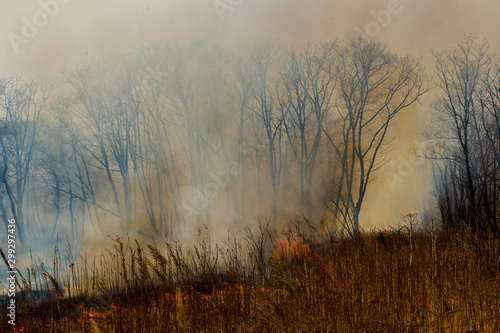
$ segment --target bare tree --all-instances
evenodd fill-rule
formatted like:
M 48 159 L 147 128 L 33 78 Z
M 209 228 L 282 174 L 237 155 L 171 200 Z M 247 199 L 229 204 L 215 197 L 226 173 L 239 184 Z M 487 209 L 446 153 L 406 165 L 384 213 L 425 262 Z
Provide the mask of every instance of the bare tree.
M 495 59 L 487 77 L 483 80 L 482 89 L 479 94 L 479 98 L 481 111 L 479 117 L 479 122 L 476 118 L 475 122 L 479 132 L 482 133 L 481 147 L 482 167 L 482 196 L 486 212 L 485 221 L 487 227 L 498 231 L 498 226 L 497 221 L 500 214 L 499 210 L 500 186 L 499 180 L 500 172 L 500 59 Z
M 88 138 L 83 135 L 82 128 L 73 115 L 74 98 L 69 98 L 60 98 L 51 105 L 51 114 L 44 118 L 43 134 L 47 143 L 39 148 L 44 162 L 43 171 L 39 176 L 43 189 L 49 219 L 54 219 L 50 239 L 51 241 L 57 232 L 67 226 L 63 223 L 69 218 L 69 234 L 74 242 L 78 242 L 86 232 L 85 227 L 88 219 L 95 232 L 97 226 L 102 233 L 98 211 L 108 213 L 108 209 L 101 209 L 105 200 L 98 198 L 100 185 L 99 176 L 100 170 L 92 165 L 94 158 L 83 146 L 88 144 Z
M 263 132 L 264 140 L 267 147 L 267 155 L 272 194 L 272 203 L 274 220 L 275 222 L 278 215 L 278 201 L 280 186 L 280 178 L 283 166 L 282 151 L 282 135 L 283 113 L 279 112 L 275 104 L 276 100 L 274 88 L 276 83 L 276 79 L 274 79 L 276 72 L 275 66 L 279 56 L 278 49 L 274 44 L 266 43 L 255 48 L 251 56 L 252 65 L 254 69 L 257 81 L 256 86 L 256 106 L 252 110 L 254 114 L 259 120 L 259 124 Z
M 16 220 L 19 239 L 21 244 L 26 242 L 26 225 L 31 222 L 26 219 L 26 213 L 27 188 L 33 172 L 32 166 L 35 154 L 38 125 L 41 114 L 49 97 L 49 93 L 43 89 L 35 81 L 16 78 L 3 79 L 0 84 L 2 88 L 0 107 L 1 116 L 0 121 L 0 149 L 0 182 L 2 189 L 6 195 L 0 198 L 1 214 L 7 227 L 7 213 Z M 9 208 L 4 208 L 6 203 Z
M 464 41 L 449 49 L 438 52 L 433 52 L 437 85 L 443 93 L 436 103 L 436 110 L 440 116 L 442 126 L 434 137 L 447 142 L 440 144 L 446 149 L 434 150 L 431 157 L 450 161 L 454 169 L 448 176 L 444 183 L 452 186 L 454 195 L 450 201 L 450 191 L 444 192 L 445 197 L 440 201 L 444 200 L 457 207 L 453 209 L 448 206 L 449 211 L 456 211 L 455 215 L 444 222 L 449 226 L 464 223 L 468 224 L 474 228 L 483 227 L 487 223 L 479 221 L 491 221 L 493 217 L 493 210 L 490 204 L 488 189 L 492 162 L 496 163 L 492 154 L 492 150 L 497 144 L 491 135 L 495 132 L 488 127 L 495 125 L 490 120 L 494 119 L 495 109 L 493 100 L 494 94 L 494 83 L 489 81 L 492 63 L 492 56 L 488 53 L 489 46 L 486 41 L 480 42 L 474 37 L 466 37 Z
M 359 36 L 350 36 L 339 46 L 336 61 L 336 70 L 338 91 L 335 116 L 341 139 L 337 141 L 334 135 L 329 135 L 329 140 L 341 161 L 342 169 L 341 183 L 346 184 L 343 206 L 344 225 L 348 224 L 356 234 L 359 230 L 359 216 L 368 185 L 374 178 L 374 173 L 382 165 L 387 142 L 386 135 L 395 116 L 415 103 L 426 90 L 423 70 L 418 60 L 408 56 L 400 57 L 390 52 L 385 44 L 365 39 Z
M 135 139 L 132 135 L 137 125 L 138 111 L 132 104 L 122 102 L 130 96 L 130 76 L 119 66 L 123 64 L 116 60 L 113 67 L 103 62 L 92 65 L 85 69 L 75 71 L 68 78 L 80 105 L 76 112 L 81 124 L 85 126 L 94 139 L 91 143 L 91 147 L 83 147 L 94 156 L 95 160 L 106 173 L 115 203 L 117 216 L 121 219 L 123 229 L 131 230 L 134 214 L 133 208 L 132 171 L 131 150 L 134 149 Z M 119 188 L 114 175 L 117 171 L 120 177 Z
M 323 131 L 323 123 L 328 113 L 335 86 L 334 57 L 335 43 L 325 43 L 318 47 L 308 44 L 299 50 L 291 49 L 283 63 L 280 75 L 281 80 L 277 95 L 282 114 L 285 131 L 294 157 L 298 164 L 300 184 L 302 212 L 310 217 L 312 206 L 312 195 L 311 190 L 313 173 L 320 147 Z
M 239 218 L 245 213 L 246 191 L 245 186 L 248 167 L 246 157 L 243 151 L 245 144 L 245 137 L 249 135 L 247 121 L 251 118 L 253 106 L 252 102 L 255 102 L 255 95 L 257 91 L 256 86 L 256 77 L 249 59 L 245 58 L 237 61 L 233 69 L 232 85 L 229 92 L 230 99 L 233 101 L 238 111 L 237 136 L 238 138 L 233 156 L 235 156 L 240 170 L 234 183 L 231 192 L 234 198 L 235 215 Z

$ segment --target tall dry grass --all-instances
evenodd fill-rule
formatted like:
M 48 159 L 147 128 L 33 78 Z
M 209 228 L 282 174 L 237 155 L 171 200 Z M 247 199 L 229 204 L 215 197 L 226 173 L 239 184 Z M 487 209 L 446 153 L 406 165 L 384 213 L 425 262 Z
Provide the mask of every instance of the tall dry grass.
M 256 228 L 247 230 L 245 238 L 229 238 L 220 246 L 211 243 L 209 233 L 201 229 L 197 244 L 186 244 L 166 239 L 162 246 L 146 245 L 118 238 L 114 238 L 114 247 L 96 258 L 75 257 L 70 253 L 63 256 L 57 247 L 50 265 L 33 257 L 33 266 L 19 274 L 19 288 L 23 290 L 22 308 L 18 310 L 16 332 L 336 332 L 500 332 L 500 236 L 468 231 L 446 232 L 415 232 L 412 224 L 403 230 L 365 233 L 354 239 L 331 237 L 321 227 L 315 228 L 305 222 L 297 222 L 282 234 L 270 229 L 269 224 L 261 220 Z M 9 327 L 6 315 L 1 315 L 0 326 L 5 332 Z

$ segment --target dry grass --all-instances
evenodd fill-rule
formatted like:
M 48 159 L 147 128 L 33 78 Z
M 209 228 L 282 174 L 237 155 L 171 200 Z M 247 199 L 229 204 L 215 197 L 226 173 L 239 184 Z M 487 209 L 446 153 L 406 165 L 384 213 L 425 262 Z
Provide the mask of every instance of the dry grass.
M 113 249 L 90 261 L 84 257 L 76 259 L 70 254 L 62 258 L 57 247 L 50 268 L 42 262 L 33 259 L 33 266 L 19 278 L 20 288 L 26 291 L 23 307 L 18 312 L 17 332 L 311 332 L 500 332 L 500 239 L 498 235 L 480 234 L 464 231 L 451 233 L 381 232 L 360 235 L 357 239 L 334 238 L 303 223 L 297 223 L 279 237 L 262 221 L 258 228 L 241 239 L 228 239 L 221 247 L 213 245 L 207 232 L 201 232 L 198 243 L 191 246 L 168 240 L 162 247 L 148 245 L 146 251 L 141 244 L 115 239 Z M 40 290 L 44 295 L 43 306 L 36 298 L 29 290 Z M 7 316 L 1 315 L 0 326 L 4 330 L 8 329 Z

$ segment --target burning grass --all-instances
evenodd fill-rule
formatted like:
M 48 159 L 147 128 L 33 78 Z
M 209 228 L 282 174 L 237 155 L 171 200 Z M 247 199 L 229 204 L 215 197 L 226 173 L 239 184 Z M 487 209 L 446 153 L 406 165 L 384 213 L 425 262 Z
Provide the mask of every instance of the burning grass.
M 85 256 L 75 260 L 71 254 L 62 258 L 57 247 L 50 268 L 42 262 L 34 260 L 33 266 L 19 276 L 19 287 L 24 290 L 35 289 L 44 292 L 45 298 L 39 299 L 28 292 L 17 315 L 16 332 L 189 332 L 193 331 L 220 332 L 299 332 L 303 331 L 346 332 L 500 332 L 500 239 L 498 235 L 473 233 L 468 231 L 421 233 L 380 232 L 361 235 L 355 239 L 331 238 L 320 229 L 294 227 L 279 236 L 269 229 L 269 224 L 261 223 L 255 232 L 247 231 L 247 238 L 229 240 L 221 247 L 211 244 L 208 233 L 201 233 L 197 244 L 187 245 L 167 240 L 162 247 L 149 245 L 146 251 L 142 244 L 115 239 L 115 248 L 90 261 Z M 3 330 L 10 328 L 3 314 L 0 324 Z

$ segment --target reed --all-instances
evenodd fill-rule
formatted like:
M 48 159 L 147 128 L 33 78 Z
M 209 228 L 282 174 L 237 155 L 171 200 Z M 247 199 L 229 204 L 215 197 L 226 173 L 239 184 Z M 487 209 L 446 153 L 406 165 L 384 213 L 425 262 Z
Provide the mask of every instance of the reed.
M 263 220 L 251 232 L 248 228 L 245 238 L 230 237 L 220 245 L 212 243 L 207 229 L 201 229 L 196 243 L 188 244 L 166 238 L 161 246 L 114 238 L 114 247 L 91 259 L 84 255 L 74 256 L 71 250 L 63 257 L 56 246 L 50 269 L 42 260 L 32 257 L 32 266 L 20 275 L 19 286 L 24 294 L 15 332 L 302 332 L 311 331 L 334 332 L 499 332 L 500 327 L 500 239 L 497 234 L 469 231 L 444 232 L 433 229 L 427 232 L 416 231 L 412 223 L 409 229 L 363 233 L 353 240 L 329 235 L 321 225 L 313 227 L 308 221 L 293 222 L 284 232 L 271 231 L 270 224 Z M 1 315 L 0 326 L 3 331 L 10 329 L 5 316 Z

